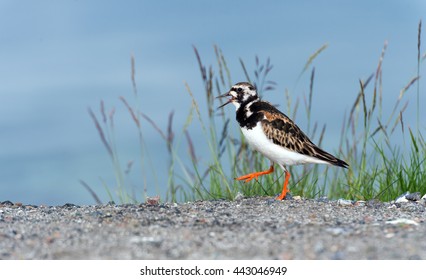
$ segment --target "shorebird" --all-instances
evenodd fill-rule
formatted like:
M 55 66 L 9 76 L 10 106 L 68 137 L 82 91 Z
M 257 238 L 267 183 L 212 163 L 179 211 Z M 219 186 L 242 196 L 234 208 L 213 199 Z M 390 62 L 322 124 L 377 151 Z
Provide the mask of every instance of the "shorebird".
M 264 171 L 254 172 L 234 179 L 241 180 L 248 182 L 261 176 L 274 172 L 274 164 L 278 164 L 282 168 L 285 173 L 285 178 L 282 191 L 276 200 L 284 200 L 288 192 L 288 185 L 290 174 L 286 168 L 287 166 L 312 163 L 317 164 L 325 164 L 348 168 L 347 163 L 326 152 L 315 145 L 290 118 L 280 111 L 270 103 L 260 99 L 254 86 L 246 82 L 240 82 L 231 87 L 229 91 L 216 98 L 230 98 L 218 108 L 221 108 L 230 103 L 234 105 L 236 109 L 236 119 L 246 140 L 253 149 L 259 152 L 271 161 L 270 169 Z

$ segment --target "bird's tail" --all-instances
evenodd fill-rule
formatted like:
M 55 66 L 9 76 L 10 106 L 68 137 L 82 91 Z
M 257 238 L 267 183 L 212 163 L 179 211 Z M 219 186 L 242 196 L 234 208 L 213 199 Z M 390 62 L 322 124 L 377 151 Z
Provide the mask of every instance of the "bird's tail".
M 339 166 L 339 167 L 348 168 L 349 166 L 346 162 L 332 155 L 317 147 L 315 147 L 316 157 L 332 165 Z

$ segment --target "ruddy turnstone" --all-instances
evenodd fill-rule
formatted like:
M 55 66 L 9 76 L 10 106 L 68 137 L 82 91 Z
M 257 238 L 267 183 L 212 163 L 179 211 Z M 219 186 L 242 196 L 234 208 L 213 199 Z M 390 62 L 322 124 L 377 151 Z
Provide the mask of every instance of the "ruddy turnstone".
M 258 95 L 255 87 L 249 83 L 245 82 L 241 82 L 236 84 L 226 93 L 217 97 L 218 98 L 229 97 L 228 101 L 219 107 L 220 108 L 230 103 L 236 107 L 236 118 L 245 137 L 250 146 L 268 158 L 272 162 L 268 170 L 252 173 L 236 178 L 236 180 L 243 180 L 247 182 L 260 176 L 272 173 L 274 170 L 274 163 L 278 164 L 286 174 L 281 194 L 275 199 L 282 200 L 286 197 L 289 188 L 287 188 L 290 175 L 285 166 L 311 163 L 320 164 L 328 164 L 347 168 L 348 164 L 316 146 L 291 119 L 268 102 L 261 100 Z

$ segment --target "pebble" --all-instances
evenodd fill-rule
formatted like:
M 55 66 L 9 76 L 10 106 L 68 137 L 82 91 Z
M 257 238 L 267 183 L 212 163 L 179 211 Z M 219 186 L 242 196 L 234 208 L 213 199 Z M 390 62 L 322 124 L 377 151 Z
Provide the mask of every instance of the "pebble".
M 357 201 L 353 204 L 356 206 L 365 206 L 366 205 L 366 201 L 358 200 L 360 201 Z
M 328 198 L 329 197 L 323 196 L 317 199 L 318 202 L 322 202 L 326 203 L 330 201 Z
M 417 202 L 420 204 L 424 206 L 426 206 L 426 194 Z
M 328 228 L 327 231 L 328 232 L 334 236 L 340 235 L 344 233 L 345 231 L 345 229 L 340 227 L 337 227 L 333 228 Z
M 160 196 L 156 196 L 154 197 L 147 197 L 146 202 L 149 205 L 158 205 L 160 200 Z
M 396 235 L 394 234 L 396 233 L 390 232 L 385 234 L 385 238 L 392 238 Z
M 68 208 L 78 208 L 81 206 L 78 206 L 72 203 L 66 203 L 61 207 Z
M 395 199 L 395 203 L 404 203 L 408 202 L 408 199 L 405 197 L 411 193 L 407 192 L 399 196 Z
M 354 203 L 350 200 L 346 200 L 341 198 L 339 200 L 338 198 L 337 204 L 341 206 L 352 206 L 353 204 Z
M 285 197 L 284 200 L 292 200 L 293 199 L 293 195 L 289 192 L 288 192 Z
M 235 201 L 239 201 L 243 199 L 244 197 L 244 195 L 240 192 L 238 192 L 234 198 Z
M 384 205 L 386 205 L 381 202 L 375 199 L 373 199 L 366 202 L 366 204 L 367 208 L 368 207 L 377 209 L 384 206 Z
M 8 201 L 4 201 L 0 203 L 1 206 L 12 206 L 15 204 L 13 202 L 6 200 Z
M 387 221 L 386 224 L 397 225 L 413 225 L 417 226 L 420 224 L 416 222 L 416 221 L 404 218 L 399 218 L 401 219 L 390 220 L 392 221 Z
M 412 201 L 416 201 L 420 200 L 420 192 L 416 192 L 414 193 L 410 193 L 405 196 L 406 199 Z

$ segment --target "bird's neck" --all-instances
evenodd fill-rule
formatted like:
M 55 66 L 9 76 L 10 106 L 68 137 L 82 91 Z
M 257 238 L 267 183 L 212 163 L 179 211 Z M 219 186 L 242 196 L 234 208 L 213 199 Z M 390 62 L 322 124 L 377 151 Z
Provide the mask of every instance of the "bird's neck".
M 240 125 L 241 127 L 245 127 L 250 129 L 254 127 L 259 120 L 259 117 L 261 118 L 264 116 L 260 116 L 258 112 L 253 112 L 253 110 L 251 110 L 252 105 L 258 102 L 260 102 L 260 99 L 256 96 L 254 96 L 249 98 L 237 106 L 236 115 L 236 119 Z

